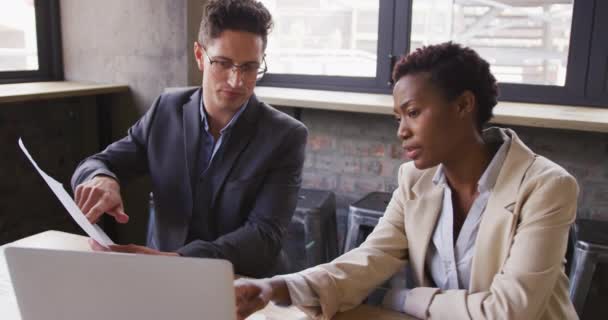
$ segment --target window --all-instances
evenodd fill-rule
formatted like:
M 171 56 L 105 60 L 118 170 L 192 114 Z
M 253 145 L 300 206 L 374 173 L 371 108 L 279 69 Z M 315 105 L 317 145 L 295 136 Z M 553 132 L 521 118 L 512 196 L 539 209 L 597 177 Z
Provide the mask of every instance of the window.
M 597 93 L 606 82 L 605 58 L 608 54 L 606 46 L 592 43 L 591 38 L 602 38 L 601 26 L 606 25 L 600 17 L 608 15 L 606 5 L 600 0 L 321 0 L 307 1 L 285 0 L 262 0 L 274 16 L 275 27 L 269 38 L 269 45 L 267 51 L 269 72 L 258 85 L 334 90 L 376 92 L 390 93 L 390 72 L 397 56 L 423 46 L 452 40 L 473 48 L 490 63 L 499 83 L 502 100 L 562 104 L 605 105 L 608 100 L 605 90 L 600 97 Z M 595 79 L 605 79 L 599 85 Z
M 264 2 L 275 18 L 275 30 L 271 35 L 272 39 L 267 50 L 268 59 L 273 61 L 273 73 L 362 77 L 368 77 L 372 78 L 376 76 L 376 70 L 378 39 L 378 18 L 379 5 L 378 1 L 361 0 L 353 1 L 286 1 L 276 0 Z M 359 66 L 353 69 L 353 65 Z
M 573 0 L 517 1 L 488 1 L 414 0 L 412 14 L 412 30 L 409 44 L 411 50 L 422 46 L 451 40 L 473 48 L 491 64 L 492 70 L 499 82 L 565 86 L 572 20 Z
M 38 61 L 36 32 L 35 9 L 32 1 L 11 1 L 9 9 L 9 0 L 2 0 L 1 4 L 3 10 L 0 11 L 0 54 L 2 58 L 0 61 L 0 71 L 13 71 L 38 70 Z
M 353 90 L 364 90 L 374 92 L 387 92 L 389 88 L 391 55 L 387 54 L 392 51 L 390 35 L 393 27 L 393 0 L 315 0 L 308 1 L 287 0 L 261 0 L 273 15 L 274 29 L 270 35 L 267 51 L 267 61 L 271 61 L 268 74 L 260 81 L 260 85 L 293 86 L 308 88 L 327 88 L 339 90 L 346 86 Z
M 0 0 L 0 83 L 51 80 L 60 80 L 62 75 L 61 68 L 58 11 L 58 5 L 56 0 Z

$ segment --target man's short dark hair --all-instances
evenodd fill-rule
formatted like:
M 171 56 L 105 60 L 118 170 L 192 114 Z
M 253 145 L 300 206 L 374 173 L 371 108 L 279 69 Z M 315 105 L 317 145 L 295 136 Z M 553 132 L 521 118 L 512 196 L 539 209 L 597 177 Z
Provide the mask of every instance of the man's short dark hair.
M 490 71 L 489 63 L 482 58 L 473 50 L 452 42 L 447 42 L 440 44 L 425 46 L 401 58 L 396 64 L 393 70 L 393 81 L 395 82 L 407 75 L 423 73 L 428 73 L 432 84 L 442 92 L 445 98 L 449 101 L 461 95 L 464 91 L 469 90 L 474 94 L 477 104 L 477 125 L 480 130 L 493 116 L 492 110 L 497 103 L 498 88 L 496 80 Z
M 224 30 L 246 31 L 258 35 L 262 37 L 264 51 L 267 43 L 267 37 L 273 24 L 271 14 L 263 4 L 255 0 L 210 0 L 204 7 L 203 14 L 200 26 L 198 41 L 205 47 L 210 40 L 217 38 Z

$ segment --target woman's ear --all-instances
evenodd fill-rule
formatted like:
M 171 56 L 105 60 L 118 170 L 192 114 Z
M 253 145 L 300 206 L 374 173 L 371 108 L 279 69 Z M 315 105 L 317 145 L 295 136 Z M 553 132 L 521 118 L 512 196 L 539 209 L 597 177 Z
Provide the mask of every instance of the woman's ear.
M 476 111 L 477 104 L 475 95 L 469 90 L 465 90 L 457 99 L 457 105 L 458 113 L 463 116 L 470 115 L 474 115 Z

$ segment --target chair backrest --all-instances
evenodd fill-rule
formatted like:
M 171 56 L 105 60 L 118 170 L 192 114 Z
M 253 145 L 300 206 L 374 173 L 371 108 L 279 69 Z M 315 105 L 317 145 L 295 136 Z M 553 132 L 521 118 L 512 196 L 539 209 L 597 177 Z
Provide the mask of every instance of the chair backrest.
M 569 230 L 569 234 L 566 253 L 565 254 L 566 263 L 565 264 L 565 269 L 566 275 L 570 276 L 570 272 L 572 267 L 572 261 L 574 254 L 574 249 L 576 244 L 577 238 L 577 227 L 576 223 L 573 223 L 570 228 Z

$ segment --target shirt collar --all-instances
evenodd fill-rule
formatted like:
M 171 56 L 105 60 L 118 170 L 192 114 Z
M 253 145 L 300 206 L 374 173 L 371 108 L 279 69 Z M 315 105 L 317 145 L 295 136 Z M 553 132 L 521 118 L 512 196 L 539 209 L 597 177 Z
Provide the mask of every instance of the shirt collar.
M 493 188 L 495 184 L 507 154 L 510 145 L 511 139 L 509 136 L 502 134 L 498 128 L 490 128 L 483 131 L 482 136 L 485 143 L 494 144 L 500 144 L 500 147 L 494 155 L 491 161 L 478 181 L 478 191 L 480 192 L 488 191 Z M 446 187 L 447 183 L 442 163 L 440 164 L 433 178 L 433 184 Z
M 234 115 L 226 126 L 220 130 L 220 135 L 224 133 L 226 131 L 230 130 L 236 121 L 244 111 L 247 107 L 249 102 L 249 98 L 240 108 L 235 115 Z M 209 124 L 207 119 L 207 115 L 203 102 L 202 93 L 201 95 L 199 111 L 204 130 L 209 133 Z

